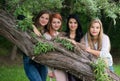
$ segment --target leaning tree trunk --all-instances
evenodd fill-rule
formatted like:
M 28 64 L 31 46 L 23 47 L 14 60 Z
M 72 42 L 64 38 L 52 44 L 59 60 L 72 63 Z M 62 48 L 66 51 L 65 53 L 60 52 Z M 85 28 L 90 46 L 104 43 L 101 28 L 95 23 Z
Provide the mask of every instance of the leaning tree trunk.
M 4 11 L 0 10 L 0 35 L 4 36 L 6 38 L 13 43 L 20 49 L 28 56 L 35 61 L 42 64 L 62 70 L 63 70 L 72 74 L 80 78 L 84 81 L 93 81 L 95 80 L 93 71 L 91 66 L 91 62 L 94 62 L 96 60 L 92 55 L 87 53 L 82 50 L 82 45 L 80 44 L 76 46 L 75 47 L 74 52 L 68 50 L 61 46 L 62 45 L 53 41 L 48 41 L 41 38 L 36 38 L 36 39 L 31 36 L 31 32 L 24 32 L 16 29 L 15 19 L 7 13 Z M 37 41 L 46 42 L 47 42 L 53 45 L 55 49 L 55 51 L 51 52 L 49 52 L 45 54 L 34 55 L 33 48 L 37 42 Z M 120 77 L 119 77 L 111 71 L 107 70 L 108 75 L 114 80 L 116 81 L 120 81 Z

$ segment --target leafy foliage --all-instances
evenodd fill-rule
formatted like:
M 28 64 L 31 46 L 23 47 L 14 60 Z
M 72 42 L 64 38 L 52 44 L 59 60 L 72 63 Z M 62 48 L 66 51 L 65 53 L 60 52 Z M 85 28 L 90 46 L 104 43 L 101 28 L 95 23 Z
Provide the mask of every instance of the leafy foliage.
M 75 11 L 80 12 L 84 12 L 84 14 L 89 15 L 92 17 L 96 16 L 96 15 L 99 10 L 97 7 L 96 3 L 94 2 L 96 1 L 90 0 L 78 0 L 75 4 L 75 6 L 74 11 L 77 12 Z M 77 6 L 77 10 L 76 8 Z
M 85 21 L 94 17 L 97 17 L 102 18 L 103 16 L 108 17 L 112 19 L 113 19 L 114 25 L 116 24 L 116 18 L 119 18 L 120 14 L 120 2 L 115 2 L 111 0 L 70 0 L 70 3 L 63 4 L 63 3 L 68 1 L 64 0 L 41 0 L 43 1 L 39 0 L 33 0 L 35 1 L 31 0 L 7 0 L 6 2 L 6 6 L 5 6 L 7 10 L 8 10 L 12 13 L 17 17 L 18 15 L 22 15 L 26 16 L 26 19 L 23 21 L 27 22 L 27 28 L 25 24 L 25 27 L 23 26 L 24 22 L 20 21 L 20 22 L 18 21 L 19 26 L 22 26 L 22 30 L 26 30 L 27 29 L 32 27 L 30 27 L 32 23 L 31 24 L 33 16 L 37 14 L 40 10 L 47 9 L 53 11 L 58 11 L 62 13 L 63 15 L 64 13 L 68 15 L 71 12 L 71 13 L 75 12 L 73 13 L 78 13 L 79 15 L 84 17 L 83 22 L 85 18 Z M 64 8 L 65 8 L 63 12 L 62 9 Z M 3 2 L 5 1 L 3 0 L 2 0 Z M 68 12 L 69 10 L 70 12 Z
M 54 49 L 53 45 L 52 45 L 48 43 L 38 42 L 34 48 L 34 52 L 37 56 L 37 54 L 42 54 L 46 53 L 50 51 L 54 51 Z
M 82 12 L 83 13 L 84 11 L 84 14 L 89 15 L 92 17 L 98 17 L 96 16 L 101 17 L 102 13 L 101 15 L 102 12 L 101 11 L 105 12 L 103 13 L 107 15 L 105 16 L 112 18 L 112 19 L 116 19 L 117 18 L 117 14 L 119 14 L 120 16 L 120 11 L 119 13 L 120 7 L 118 6 L 120 6 L 118 2 L 118 4 L 114 2 L 110 2 L 110 0 L 95 0 L 97 1 L 91 0 L 77 0 L 75 4 L 74 2 L 74 5 L 73 12 Z
M 16 14 L 16 16 L 18 12 L 21 11 L 21 8 L 24 9 L 28 10 L 29 12 L 35 14 L 39 12 L 41 10 L 45 9 L 54 10 L 58 9 L 62 7 L 62 4 L 63 0 L 41 0 L 43 1 L 39 0 L 8 0 L 7 2 L 10 8 L 9 11 L 10 9 L 14 9 L 13 12 L 14 10 Z M 17 9 L 17 13 L 16 11 Z
M 13 47 L 12 43 L 5 38 L 1 36 L 0 37 L 0 55 L 5 55 L 10 53 Z
M 116 48 L 120 47 L 119 42 L 119 30 L 120 24 L 119 26 L 120 18 L 120 1 L 116 2 L 113 0 L 68 0 L 70 1 L 66 0 L 0 0 L 0 9 L 2 9 L 6 10 L 11 14 L 15 16 L 16 18 L 17 19 L 18 15 L 24 15 L 25 17 L 25 19 L 21 20 L 17 20 L 17 23 L 18 23 L 17 27 L 23 29 L 21 30 L 25 31 L 32 28 L 32 21 L 33 17 L 35 17 L 39 11 L 44 10 L 42 9 L 47 9 L 51 11 L 57 11 L 61 13 L 61 14 L 65 14 L 67 15 L 63 16 L 63 20 L 65 20 L 68 15 L 70 12 L 78 14 L 80 18 L 82 27 L 83 27 L 83 30 L 85 33 L 90 19 L 94 17 L 99 17 L 102 21 L 106 32 L 110 31 L 110 33 L 108 33 L 111 39 L 111 42 L 112 46 L 116 47 Z M 112 19 L 114 23 L 110 25 L 111 21 Z M 62 4 L 65 3 L 66 1 L 66 4 Z M 66 22 L 63 22 L 63 23 L 64 24 Z M 71 1 L 70 2 L 70 3 L 67 2 Z M 64 7 L 64 11 L 63 9 Z M 113 29 L 115 30 L 112 30 Z
M 35 1 L 31 0 L 8 0 L 7 3 L 9 7 L 8 6 L 8 10 L 12 11 L 12 12 L 16 17 L 16 18 L 20 15 L 26 16 L 24 17 L 26 18 L 22 20 L 18 20 L 18 27 L 24 31 L 28 30 L 26 29 L 31 29 L 33 16 L 37 14 L 35 13 L 37 13 L 41 10 L 43 9 L 56 10 L 62 7 L 62 1 L 60 0 L 42 0 L 44 1 L 38 0 L 33 0 Z
M 42 54 L 46 53 L 50 51 L 54 51 L 55 50 L 53 45 L 48 43 L 40 42 L 39 42 L 35 45 L 34 49 L 34 53 L 37 55 L 38 54 Z M 56 37 L 54 41 L 63 45 L 63 46 L 69 50 L 73 51 L 74 48 L 70 41 L 69 41 L 65 39 L 61 39 L 57 37 L 57 39 Z
M 109 78 L 108 74 L 105 73 L 105 71 L 106 65 L 104 60 L 102 59 L 104 58 L 98 58 L 97 62 L 92 64 L 92 65 L 94 68 L 94 70 L 96 81 L 113 81 Z
M 32 23 L 32 17 L 29 12 L 24 15 L 26 15 L 24 19 L 22 20 L 18 20 L 18 26 L 16 26 L 22 30 L 22 31 L 26 31 L 26 30 L 34 28 L 32 26 L 33 21 Z
M 71 43 L 71 42 L 65 39 L 61 39 L 57 37 L 55 40 L 55 42 L 61 43 L 63 46 L 69 50 L 73 51 L 74 49 L 74 47 Z

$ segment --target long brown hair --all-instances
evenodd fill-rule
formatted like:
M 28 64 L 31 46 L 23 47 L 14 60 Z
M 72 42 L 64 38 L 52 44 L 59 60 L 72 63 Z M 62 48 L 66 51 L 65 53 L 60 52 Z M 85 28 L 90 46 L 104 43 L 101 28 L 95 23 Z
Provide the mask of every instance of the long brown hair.
M 90 29 L 92 25 L 92 24 L 97 23 L 101 24 L 100 25 L 100 30 L 97 41 L 98 41 L 98 45 L 97 50 L 101 50 L 102 44 L 102 43 L 103 30 L 102 21 L 101 23 L 100 19 L 96 18 L 97 19 L 93 19 L 90 23 L 89 28 L 88 26 L 88 31 L 87 35 L 88 39 L 88 43 L 91 49 L 94 49 L 93 38 L 91 34 L 90 33 Z
M 42 26 L 40 24 L 39 22 L 39 18 L 44 14 L 48 14 L 50 18 L 51 14 L 52 13 L 48 10 L 41 10 L 34 20 L 34 24 L 37 28 Z M 48 24 L 44 27 L 45 29 L 46 30 L 47 30 L 47 26 Z

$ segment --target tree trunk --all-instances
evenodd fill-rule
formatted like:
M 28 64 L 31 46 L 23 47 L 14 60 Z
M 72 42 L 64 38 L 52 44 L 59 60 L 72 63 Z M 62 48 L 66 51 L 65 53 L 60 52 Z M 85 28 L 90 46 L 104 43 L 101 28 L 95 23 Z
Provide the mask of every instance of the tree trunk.
M 91 64 L 91 62 L 94 62 L 96 60 L 92 55 L 88 53 L 83 51 L 82 48 L 83 46 L 80 44 L 79 44 L 74 48 L 74 52 L 68 50 L 62 46 L 61 45 L 61 44 L 51 41 L 48 41 L 41 38 L 36 38 L 36 39 L 31 36 L 31 32 L 27 31 L 28 32 L 19 31 L 21 30 L 16 30 L 16 28 L 15 19 L 10 16 L 9 14 L 4 11 L 1 10 L 0 13 L 0 35 L 4 36 L 6 38 L 13 43 L 20 49 L 28 56 L 35 61 L 42 64 L 62 70 L 63 70 L 72 74 L 80 78 L 84 81 L 95 81 L 95 79 L 93 71 Z M 33 48 L 37 42 L 37 41 L 46 42 L 47 42 L 53 45 L 55 49 L 55 51 L 51 52 L 49 52 L 45 54 L 34 55 Z M 110 77 L 114 80 L 116 81 L 120 81 L 120 77 L 115 74 L 107 69 L 107 72 Z
M 10 60 L 15 60 L 17 52 L 17 47 L 18 46 L 14 45 L 12 50 L 10 58 L 12 59 Z

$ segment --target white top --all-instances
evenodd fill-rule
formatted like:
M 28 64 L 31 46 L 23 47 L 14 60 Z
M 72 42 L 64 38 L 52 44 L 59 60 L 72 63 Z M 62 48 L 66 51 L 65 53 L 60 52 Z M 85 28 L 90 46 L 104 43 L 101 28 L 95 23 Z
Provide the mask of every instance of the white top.
M 47 32 L 42 35 L 46 38 L 44 39 L 51 40 L 52 38 L 52 36 L 48 33 Z M 56 32 L 54 35 L 54 37 L 58 36 L 59 34 L 59 32 Z
M 110 53 L 110 40 L 108 36 L 104 34 L 103 33 L 102 43 L 102 47 L 100 53 L 100 55 L 99 56 L 103 58 L 107 58 L 108 61 L 108 65 L 111 66 L 113 65 L 113 61 L 112 57 Z M 88 47 L 88 42 L 87 35 L 86 33 L 85 38 L 86 47 Z M 96 43 L 94 45 L 96 51 L 98 44 L 99 43 Z
M 44 39 L 51 40 L 52 39 L 51 35 L 47 33 L 45 33 L 42 35 L 46 38 Z

